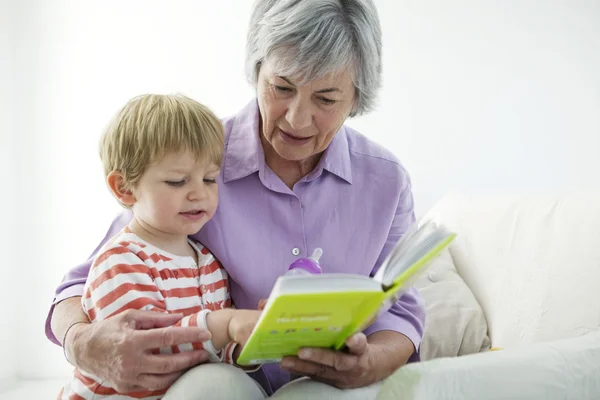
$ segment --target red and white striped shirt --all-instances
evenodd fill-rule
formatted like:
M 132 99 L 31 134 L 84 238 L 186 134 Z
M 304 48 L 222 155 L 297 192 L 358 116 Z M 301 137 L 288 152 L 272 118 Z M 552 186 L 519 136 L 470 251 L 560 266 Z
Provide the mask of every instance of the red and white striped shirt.
M 198 263 L 191 257 L 174 255 L 160 249 L 141 239 L 127 228 L 117 235 L 100 251 L 91 268 L 82 299 L 83 308 L 92 322 L 106 319 L 130 309 L 155 311 L 166 313 L 182 313 L 185 317 L 173 326 L 197 326 L 206 327 L 206 313 L 225 308 L 231 307 L 231 303 L 227 273 L 205 246 L 190 240 L 190 244 L 197 253 Z M 73 380 L 61 390 L 58 399 L 79 400 L 114 398 L 123 399 L 160 399 L 167 389 L 156 391 L 145 391 L 121 395 L 114 390 L 109 382 L 103 382 L 91 374 L 75 369 Z M 223 351 L 216 352 L 210 340 L 206 342 L 191 343 L 155 350 L 162 354 L 203 349 L 209 352 L 211 361 L 233 363 L 232 356 L 235 344 L 230 342 Z

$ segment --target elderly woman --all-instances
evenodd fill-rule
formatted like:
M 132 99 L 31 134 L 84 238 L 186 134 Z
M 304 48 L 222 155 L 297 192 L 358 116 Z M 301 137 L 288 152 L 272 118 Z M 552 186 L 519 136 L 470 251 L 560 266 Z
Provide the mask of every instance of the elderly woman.
M 410 178 L 395 156 L 343 124 L 348 118 L 371 110 L 381 81 L 381 29 L 375 7 L 371 0 L 258 0 L 254 5 L 247 41 L 246 75 L 256 89 L 257 97 L 236 115 L 224 121 L 226 136 L 224 160 L 219 181 L 220 205 L 215 217 L 194 237 L 211 249 L 230 274 L 233 300 L 238 308 L 256 308 L 258 301 L 268 296 L 277 277 L 298 257 L 308 256 L 316 246 L 325 250 L 320 262 L 326 273 L 344 272 L 372 275 L 415 218 Z M 80 300 L 90 261 L 71 269 L 59 287 L 45 328 L 49 338 L 63 346 L 70 362 L 114 383 L 121 390 L 162 388 L 177 380 L 165 398 L 191 398 L 195 392 L 209 398 L 264 398 L 265 394 L 288 398 L 315 396 L 319 398 L 375 398 L 379 382 L 405 363 L 417 360 L 425 313 L 417 292 L 407 291 L 394 306 L 367 328 L 347 341 L 348 350 L 342 353 L 324 349 L 306 349 L 297 357 L 286 358 L 279 364 L 268 364 L 250 374 L 225 364 L 201 364 L 207 357 L 201 352 L 155 355 L 150 352 L 154 348 L 193 341 L 207 334 L 197 328 L 165 328 L 180 317 L 141 311 L 126 312 L 108 320 L 91 325 L 81 310 Z M 131 215 L 124 211 L 112 224 L 105 238 L 111 237 L 130 221 Z M 183 371 L 198 364 L 181 378 Z

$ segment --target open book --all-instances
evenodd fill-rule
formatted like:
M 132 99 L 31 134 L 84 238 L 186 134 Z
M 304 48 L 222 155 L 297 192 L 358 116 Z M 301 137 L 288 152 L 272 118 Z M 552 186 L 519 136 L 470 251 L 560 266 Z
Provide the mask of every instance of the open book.
M 353 334 L 365 329 L 377 315 L 387 311 L 392 305 L 425 269 L 433 258 L 452 242 L 456 235 L 444 228 L 426 224 L 420 227 L 415 224 L 400 240 L 394 247 L 377 272 L 374 277 L 350 274 L 295 275 L 278 277 L 259 320 L 236 362 L 241 365 L 261 364 L 280 361 L 283 356 L 296 355 L 300 347 L 321 347 L 339 350 L 343 348 L 345 340 Z

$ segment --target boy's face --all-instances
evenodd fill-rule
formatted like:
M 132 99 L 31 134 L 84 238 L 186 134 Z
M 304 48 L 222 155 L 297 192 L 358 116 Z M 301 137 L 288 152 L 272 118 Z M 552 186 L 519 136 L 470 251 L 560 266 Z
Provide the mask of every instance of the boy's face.
M 213 216 L 217 208 L 218 202 L 218 187 L 216 179 L 221 169 L 216 165 L 196 160 L 189 152 L 168 154 L 164 159 L 148 168 L 132 192 L 135 198 L 133 206 L 133 211 L 137 219 L 163 234 L 176 234 L 189 235 L 197 233 Z

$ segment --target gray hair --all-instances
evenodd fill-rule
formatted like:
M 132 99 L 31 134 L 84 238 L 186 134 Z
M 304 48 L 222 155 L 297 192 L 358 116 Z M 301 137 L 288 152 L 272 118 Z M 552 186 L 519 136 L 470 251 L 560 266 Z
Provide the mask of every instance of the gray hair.
M 273 62 L 276 72 L 283 76 L 302 76 L 301 85 L 320 78 L 329 73 L 335 73 L 347 67 L 351 68 L 356 94 L 355 105 L 350 115 L 360 115 L 372 110 L 381 81 L 381 30 L 378 15 L 372 0 L 257 0 L 254 4 L 246 45 L 246 76 L 251 85 L 256 85 L 260 68 L 265 61 Z

